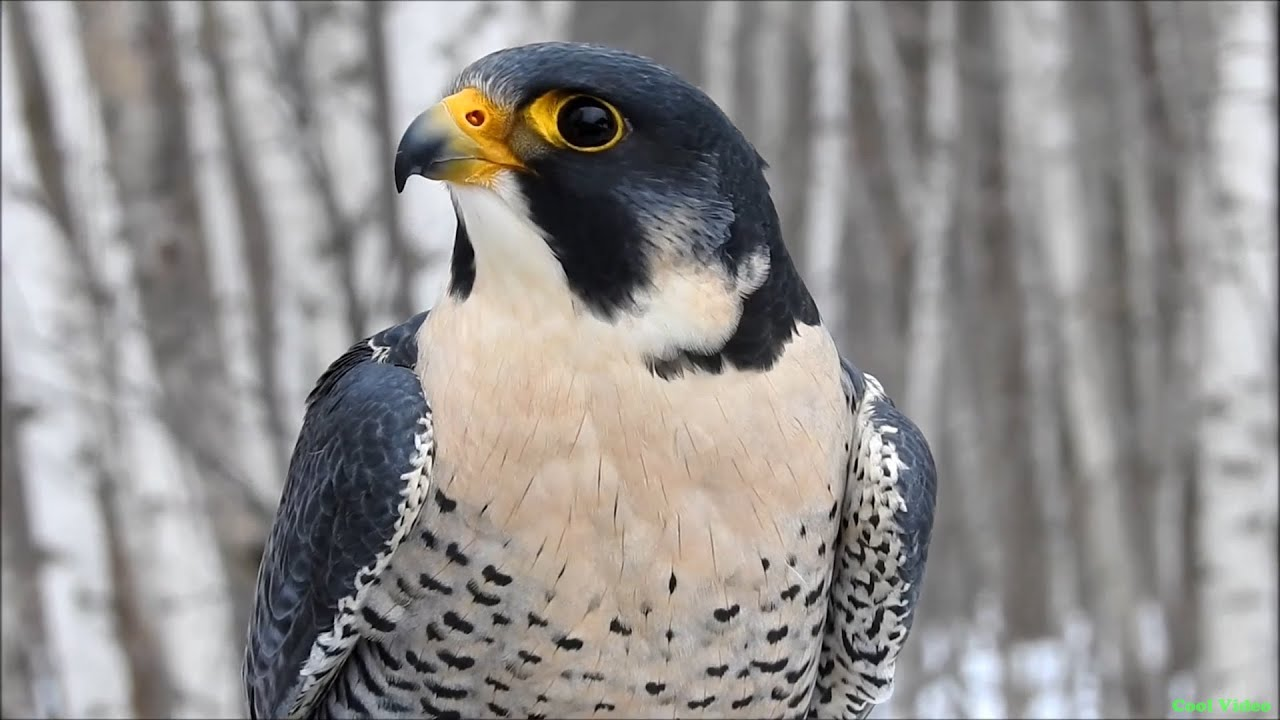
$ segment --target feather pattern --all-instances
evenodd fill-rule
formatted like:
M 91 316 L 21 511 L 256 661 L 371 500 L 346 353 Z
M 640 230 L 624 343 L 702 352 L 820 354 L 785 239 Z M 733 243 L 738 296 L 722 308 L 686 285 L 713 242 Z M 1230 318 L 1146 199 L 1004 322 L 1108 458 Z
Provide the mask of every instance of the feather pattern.
M 822 655 L 812 709 L 817 718 L 865 717 L 875 705 L 886 701 L 892 692 L 896 659 L 910 631 L 923 578 L 933 520 L 936 491 L 935 465 L 928 444 L 916 425 L 894 406 L 878 379 L 842 360 L 844 390 L 854 416 L 852 444 Z
M 412 366 L 416 356 L 416 333 L 424 314 L 356 343 L 325 371 L 308 398 L 306 416 L 296 445 L 278 512 L 259 573 L 243 671 L 251 717 L 306 717 L 322 696 L 360 638 L 367 596 L 415 521 L 429 487 L 434 456 L 433 428 L 430 411 Z

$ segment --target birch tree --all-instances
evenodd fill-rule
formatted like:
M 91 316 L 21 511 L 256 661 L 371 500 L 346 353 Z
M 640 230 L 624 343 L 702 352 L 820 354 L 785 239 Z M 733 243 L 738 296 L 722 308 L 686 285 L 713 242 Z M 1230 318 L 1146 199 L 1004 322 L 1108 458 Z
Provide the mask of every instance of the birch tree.
M 927 141 L 922 164 L 915 168 L 901 170 L 912 174 L 911 187 L 903 188 L 909 195 L 908 217 L 914 219 L 914 260 L 911 278 L 909 331 L 906 350 L 908 380 L 904 406 L 916 415 L 917 423 L 926 432 L 939 430 L 937 401 L 941 396 L 943 358 L 946 341 L 943 322 L 946 273 L 944 269 L 952 207 L 954 202 L 955 154 L 959 123 L 957 61 L 956 56 L 957 10 L 954 2 L 944 0 L 929 6 L 929 48 L 926 115 Z M 910 158 L 902 157 L 899 162 L 910 163 Z
M 815 130 L 808 139 L 811 156 L 812 177 L 806 196 L 804 265 L 802 269 L 826 324 L 830 327 L 840 327 L 844 298 L 838 288 L 837 273 L 845 224 L 847 188 L 844 162 L 848 154 L 848 127 L 844 120 L 850 104 L 848 77 L 852 69 L 852 53 L 846 39 L 851 35 L 850 8 L 846 3 L 818 3 L 812 10 L 813 55 L 811 125 Z
M 194 79 L 198 63 L 207 66 L 212 134 L 220 140 L 220 159 L 225 163 L 231 213 L 234 223 L 222 248 L 212 226 L 203 236 L 208 249 L 210 305 L 219 291 L 245 298 L 244 303 L 218 303 L 215 325 L 222 355 L 251 358 L 244 382 L 236 382 L 235 363 L 229 362 L 220 372 L 232 395 L 224 401 L 224 410 L 246 427 L 238 438 L 227 432 L 223 441 L 243 443 L 245 450 L 234 464 L 221 461 L 222 472 L 238 476 L 221 483 L 196 482 L 208 507 L 227 578 L 227 589 L 232 608 L 231 637 L 248 626 L 249 610 L 261 547 L 271 516 L 271 508 L 263 504 L 259 487 L 264 476 L 276 482 L 285 472 L 292 441 L 283 406 L 280 318 L 279 248 L 267 216 L 267 194 L 244 127 L 243 110 L 235 88 L 233 58 L 225 29 L 225 9 L 210 1 L 191 8 L 198 52 L 184 64 L 187 71 L 182 80 L 192 101 L 192 116 L 200 112 L 195 103 L 199 88 Z M 228 289 L 216 279 L 219 253 L 234 249 L 232 261 L 237 282 Z M 200 204 L 204 216 L 217 212 L 219 206 L 202 198 Z M 194 123 L 187 143 L 198 144 Z M 208 171 L 218 163 L 207 162 L 195 171 Z M 244 329 L 239 337 L 232 336 L 238 320 Z M 189 9 L 174 5 L 176 28 L 179 20 L 176 10 Z M 265 451 L 260 457 L 251 450 Z
M 1112 146 L 1119 169 L 1122 233 L 1125 256 L 1124 298 L 1130 337 L 1130 376 L 1134 389 L 1134 426 L 1135 492 L 1147 496 L 1157 483 L 1160 439 L 1168 433 L 1167 418 L 1161 403 L 1161 389 L 1165 382 L 1159 357 L 1159 323 L 1157 297 L 1160 267 L 1156 237 L 1161 225 L 1155 214 L 1145 110 L 1149 89 L 1140 82 L 1137 54 L 1141 49 L 1138 41 L 1134 5 L 1113 2 L 1103 5 L 1107 39 L 1108 68 L 1112 84 L 1109 92 L 1114 104 L 1115 142 Z M 1155 523 L 1150 502 L 1136 502 L 1143 530 L 1140 541 L 1145 554 L 1155 555 Z M 1153 563 L 1149 570 L 1159 571 Z
M 7 717 L 53 717 L 65 714 L 61 709 L 63 694 L 49 654 L 45 609 L 40 591 L 40 582 L 45 558 L 32 533 L 28 515 L 27 487 L 31 481 L 21 437 L 31 410 L 16 401 L 6 365 L 0 364 L 0 510 L 2 539 L 0 561 L 3 583 L 0 588 L 0 626 L 7 640 L 0 656 L 0 669 L 5 679 L 0 700 L 0 713 Z M 8 357 L 4 339 L 0 338 L 0 356 Z
M 274 474 L 284 473 L 290 444 L 281 408 L 282 396 L 279 385 L 278 334 L 279 314 L 276 294 L 278 290 L 276 251 L 266 213 L 262 184 L 251 163 L 250 149 L 241 126 L 241 114 L 232 85 L 232 71 L 223 19 L 216 3 L 199 4 L 200 47 L 211 71 L 216 99 L 217 124 L 225 146 L 225 158 L 229 166 L 245 272 L 248 276 L 249 303 L 252 320 L 252 347 L 263 412 L 270 439 Z
M 1002 5 L 1005 45 L 1012 54 L 1011 64 L 1026 68 L 1022 81 L 1015 81 L 1013 102 L 1019 116 L 1011 121 L 1023 136 L 1040 174 L 1034 210 L 1041 220 L 1036 232 L 1044 249 L 1060 334 L 1056 341 L 1062 352 L 1062 394 L 1076 452 L 1074 469 L 1080 492 L 1086 575 L 1094 621 L 1093 632 L 1104 706 L 1109 713 L 1125 714 L 1134 701 L 1130 677 L 1136 669 L 1133 608 L 1136 597 L 1135 575 L 1120 489 L 1117 438 L 1104 382 L 1105 369 L 1094 347 L 1097 340 L 1090 308 L 1091 239 L 1088 227 L 1081 222 L 1089 216 L 1080 188 L 1080 170 L 1075 163 L 1080 141 L 1073 124 L 1069 80 L 1065 5 L 1053 1 L 1026 5 Z
M 1202 357 L 1199 384 L 1203 415 L 1199 425 L 1200 449 L 1198 552 L 1201 616 L 1201 654 L 1198 685 L 1205 696 L 1243 699 L 1260 698 L 1276 688 L 1276 544 L 1277 464 L 1275 399 L 1276 387 L 1276 212 L 1275 15 L 1273 3 L 1236 2 L 1223 9 L 1217 51 L 1219 81 L 1211 112 L 1212 182 L 1217 201 L 1216 234 L 1202 237 L 1196 249 L 1200 260 Z M 1221 717 L 1232 714 L 1215 707 Z
M 1048 639 L 1047 643 L 1011 645 L 1006 656 L 1010 713 L 1029 712 L 1035 691 L 1063 693 L 1069 683 L 1070 664 L 1080 660 L 1063 647 L 1064 632 L 1080 614 L 1076 550 L 1071 536 L 1058 384 L 1060 370 L 1058 340 L 1053 331 L 1055 312 L 1046 265 L 1046 250 L 1038 238 L 1041 197 L 1035 187 L 1039 169 L 1028 119 L 1036 114 L 1034 89 L 1042 80 L 1035 68 L 1026 66 L 1021 34 L 1026 31 L 1011 6 L 993 6 L 993 22 L 998 49 L 994 56 L 1004 80 L 997 113 L 1004 131 L 1000 154 L 1005 184 L 1003 196 L 1013 250 L 1019 303 L 1016 316 L 1022 340 L 1021 369 L 1024 379 L 1022 403 L 1022 439 L 1032 460 L 1029 475 L 1008 506 L 1012 515 L 1030 519 L 1038 528 L 1010 520 L 1008 539 L 1010 561 L 1018 566 L 1005 580 L 1006 613 L 1026 618 L 1015 606 L 1025 602 L 1027 592 L 1046 601 L 1044 609 L 1053 620 L 1036 627 L 1020 627 L 1012 621 L 1007 629 L 1007 641 L 1029 641 L 1037 631 Z M 1063 672 L 1034 688 L 1028 652 L 1047 649 L 1063 651 Z M 1038 557 L 1026 551 L 1028 545 L 1040 545 L 1044 550 Z M 1040 543 L 1034 543 L 1025 533 L 1040 533 Z
M 362 291 L 357 272 L 356 222 L 344 206 L 342 191 L 326 149 L 326 121 L 317 92 L 316 69 L 307 61 L 315 55 L 313 48 L 317 39 L 331 23 L 332 15 L 345 9 L 336 5 L 299 3 L 280 3 L 278 8 L 264 2 L 256 7 L 265 35 L 274 87 L 284 101 L 298 140 L 287 145 L 303 169 L 305 182 L 323 220 L 319 225 L 327 231 L 319 244 L 322 255 L 327 257 L 336 276 L 345 326 L 344 333 L 349 337 L 361 337 L 371 331 L 369 300 Z M 326 58 L 326 65 L 332 65 L 336 58 Z
M 1196 386 L 1202 348 L 1194 267 L 1198 261 L 1195 248 L 1213 232 L 1207 177 L 1209 145 L 1204 99 L 1213 94 L 1214 34 L 1212 15 L 1219 6 L 1160 1 L 1144 4 L 1146 26 L 1150 36 L 1155 96 L 1161 109 L 1162 131 L 1173 151 L 1163 156 L 1160 177 L 1168 188 L 1161 210 L 1171 227 L 1162 256 L 1165 268 L 1162 278 L 1162 313 L 1168 317 L 1160 334 L 1168 379 L 1163 393 L 1169 416 L 1178 422 L 1166 424 L 1166 445 L 1161 468 L 1162 481 L 1155 499 L 1158 515 L 1176 519 L 1176 528 L 1167 528 L 1165 537 L 1174 540 L 1168 546 L 1160 542 L 1158 549 L 1167 554 L 1171 546 L 1177 555 L 1159 565 L 1173 571 L 1161 578 L 1163 604 L 1169 615 L 1170 686 L 1191 693 L 1194 689 L 1194 676 L 1201 653 L 1199 647 L 1201 610 L 1197 589 L 1196 512 L 1198 471 L 1198 393 L 1186 391 Z
M 107 5 L 88 3 L 77 6 L 83 30 L 85 56 L 104 120 L 108 162 L 119 205 L 122 235 L 131 251 L 128 291 L 121 294 L 145 334 L 122 332 L 122 363 L 129 388 L 155 389 L 155 405 L 132 418 L 127 445 L 132 452 L 129 472 L 120 476 L 118 502 L 129 538 L 127 563 L 137 563 L 138 571 L 129 574 L 144 610 L 138 622 L 158 636 L 150 656 L 172 679 L 172 688 L 162 701 L 170 714 L 220 714 L 234 712 L 235 656 L 225 568 L 227 544 L 217 544 L 200 510 L 206 488 L 191 482 L 195 468 L 215 469 L 225 462 L 227 418 L 225 368 L 218 367 L 220 351 L 198 203 L 192 182 L 191 149 L 169 10 L 165 4 Z
M 90 354 L 53 351 L 61 337 L 88 337 L 103 361 L 114 357 L 109 293 L 94 261 L 87 222 L 77 203 L 77 178 L 88 177 L 87 167 L 73 164 L 86 153 L 83 134 L 68 144 L 61 129 L 74 120 L 66 103 L 67 57 L 39 51 L 57 46 L 46 41 L 70 29 L 64 7 L 11 3 L 4 6 L 5 41 L 4 128 L 23 127 L 26 136 L 5 134 L 5 237 L 26 237 L 24 244 L 4 243 L 6 269 L 21 268 L 5 285 L 4 345 L 23 349 L 5 356 L 5 371 L 16 383 L 5 390 L 5 400 L 25 415 L 19 427 L 6 429 L 16 459 L 28 458 L 21 477 L 9 476 L 7 483 L 32 481 L 30 488 L 7 486 L 6 513 L 27 513 L 27 522 L 5 521 L 6 528 L 20 543 L 24 523 L 30 530 L 31 593 L 24 601 L 40 603 L 49 622 L 45 634 L 37 624 L 24 629 L 33 636 L 32 712 L 92 716 L 127 714 L 148 698 L 138 687 L 137 649 L 145 644 L 145 633 L 126 645 L 123 633 L 132 594 L 115 570 L 123 547 L 110 494 L 116 478 L 110 443 L 115 395 L 109 365 Z M 38 667 L 40 634 L 49 638 L 48 667 Z M 10 202 L 21 194 L 31 205 Z

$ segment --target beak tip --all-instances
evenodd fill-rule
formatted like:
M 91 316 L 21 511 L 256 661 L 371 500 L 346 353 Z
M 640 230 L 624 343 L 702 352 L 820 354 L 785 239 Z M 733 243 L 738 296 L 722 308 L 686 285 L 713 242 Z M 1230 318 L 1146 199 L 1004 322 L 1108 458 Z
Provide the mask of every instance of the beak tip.
M 434 180 L 445 179 L 441 172 L 441 165 L 449 160 L 456 159 L 454 155 L 467 154 L 454 147 L 458 143 L 466 140 L 443 104 L 439 104 L 418 115 L 404 132 L 397 147 L 394 162 L 394 178 L 398 195 L 402 193 L 410 177 L 418 175 Z
M 394 166 L 394 177 L 397 193 L 402 193 L 407 183 L 409 177 L 421 171 L 421 166 L 413 162 L 409 155 L 402 149 L 397 151 Z

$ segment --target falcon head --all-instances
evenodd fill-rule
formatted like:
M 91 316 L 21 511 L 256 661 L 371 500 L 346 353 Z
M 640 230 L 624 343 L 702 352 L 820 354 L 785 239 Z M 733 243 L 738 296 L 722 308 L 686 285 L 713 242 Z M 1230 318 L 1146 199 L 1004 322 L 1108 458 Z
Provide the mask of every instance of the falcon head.
M 403 134 L 394 164 L 398 191 L 412 174 L 447 183 L 459 222 L 448 295 L 457 303 L 484 289 L 539 308 L 559 307 L 585 321 L 624 328 L 628 343 L 657 374 L 694 369 L 718 371 L 727 366 L 768 369 L 800 323 L 818 325 L 817 310 L 787 255 L 764 173 L 765 163 L 741 132 L 705 93 L 656 62 L 614 49 L 575 43 L 541 43 L 502 50 L 479 59 L 461 72 L 443 100 L 417 117 Z

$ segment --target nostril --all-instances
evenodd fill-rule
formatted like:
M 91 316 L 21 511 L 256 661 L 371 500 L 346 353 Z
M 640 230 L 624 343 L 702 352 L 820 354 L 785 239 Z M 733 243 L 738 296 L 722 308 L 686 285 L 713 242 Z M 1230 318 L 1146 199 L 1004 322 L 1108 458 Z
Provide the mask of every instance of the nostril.
M 477 128 L 482 126 L 486 120 L 486 114 L 481 110 L 473 110 L 466 113 L 465 118 L 470 125 Z

